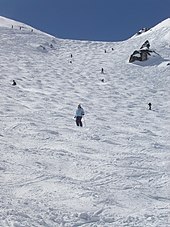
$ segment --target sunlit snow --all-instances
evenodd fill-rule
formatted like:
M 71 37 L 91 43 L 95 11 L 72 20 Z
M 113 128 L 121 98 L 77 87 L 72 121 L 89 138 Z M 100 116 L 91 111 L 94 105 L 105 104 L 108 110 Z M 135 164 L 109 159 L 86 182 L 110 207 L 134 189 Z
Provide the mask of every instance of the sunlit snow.
M 20 23 L 0 17 L 0 101 L 1 105 L 0 112 L 1 131 L 0 132 L 0 227 L 75 227 L 79 226 L 86 227 L 170 227 L 170 38 L 170 19 L 142 34 L 121 42 L 102 42 L 63 40 L 35 30 L 31 27 Z M 128 62 L 131 53 L 142 45 L 147 39 L 151 43 L 151 48 L 159 54 L 152 57 L 147 61 L 131 63 Z M 76 109 L 80 102 L 85 111 L 82 128 L 76 126 L 74 117 Z M 148 109 L 148 102 L 152 102 L 152 110 Z M 16 80 L 17 86 L 12 86 L 12 80 Z M 105 73 L 100 73 L 103 67 Z

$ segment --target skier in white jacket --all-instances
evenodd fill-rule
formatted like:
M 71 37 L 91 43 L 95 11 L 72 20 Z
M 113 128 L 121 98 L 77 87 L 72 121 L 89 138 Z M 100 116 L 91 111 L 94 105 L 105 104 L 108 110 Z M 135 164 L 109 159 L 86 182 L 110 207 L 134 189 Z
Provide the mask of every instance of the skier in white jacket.
M 77 109 L 76 112 L 75 119 L 76 117 L 76 124 L 77 126 L 81 126 L 82 127 L 83 126 L 82 122 L 82 118 L 85 113 L 83 108 L 82 108 L 80 104 L 79 104 Z

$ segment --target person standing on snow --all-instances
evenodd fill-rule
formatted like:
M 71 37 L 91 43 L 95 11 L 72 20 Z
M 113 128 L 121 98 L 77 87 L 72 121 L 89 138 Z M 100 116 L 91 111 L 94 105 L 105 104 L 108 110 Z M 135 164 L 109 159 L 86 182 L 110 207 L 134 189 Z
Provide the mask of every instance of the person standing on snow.
M 83 126 L 82 122 L 82 118 L 85 113 L 84 114 L 84 109 L 82 108 L 80 104 L 79 104 L 77 109 L 76 112 L 75 119 L 76 117 L 76 124 L 77 126 L 81 126 L 82 127 Z
M 151 110 L 151 105 L 153 104 L 149 103 L 148 102 L 149 110 Z
M 15 86 L 16 85 L 16 81 L 14 79 L 12 85 Z

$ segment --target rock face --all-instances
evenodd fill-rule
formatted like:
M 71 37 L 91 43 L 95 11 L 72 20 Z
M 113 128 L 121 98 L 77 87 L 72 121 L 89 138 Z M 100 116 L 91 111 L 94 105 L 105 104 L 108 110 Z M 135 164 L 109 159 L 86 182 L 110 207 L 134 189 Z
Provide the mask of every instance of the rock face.
M 148 28 L 142 28 L 141 30 L 137 32 L 137 35 L 139 35 L 149 30 Z
M 146 59 L 147 61 L 149 54 L 150 56 L 153 51 L 148 48 L 150 48 L 150 44 L 148 40 L 146 40 L 142 45 L 139 50 L 135 50 L 131 56 L 130 57 L 129 62 L 131 63 L 137 60 L 138 61 L 146 61 Z
M 144 49 L 145 48 L 149 49 L 150 48 L 150 44 L 148 40 L 146 40 L 143 44 L 140 49 Z

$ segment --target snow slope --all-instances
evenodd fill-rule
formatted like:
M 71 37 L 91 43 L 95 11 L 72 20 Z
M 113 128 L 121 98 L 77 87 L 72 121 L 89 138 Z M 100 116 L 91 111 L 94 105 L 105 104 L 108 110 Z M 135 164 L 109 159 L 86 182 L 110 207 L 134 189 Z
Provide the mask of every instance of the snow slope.
M 84 41 L 65 40 L 59 39 L 38 31 L 31 32 L 30 29 L 19 29 L 20 23 L 16 22 L 12 30 L 9 19 L 0 17 L 0 76 L 0 101 L 1 105 L 0 114 L 1 129 L 0 134 L 0 226 L 5 227 L 41 227 L 75 227 L 79 226 L 88 227 L 152 227 L 170 227 L 170 66 L 166 64 L 170 63 L 170 19 L 142 34 L 125 41 L 112 43 Z M 155 56 L 146 62 L 132 64 L 128 63 L 129 57 L 135 49 L 139 48 L 148 39 L 152 47 L 161 56 Z M 86 111 L 83 129 L 75 126 L 74 118 L 75 110 L 80 102 Z M 152 102 L 152 111 L 148 110 L 148 102 Z M 17 81 L 17 86 L 12 86 L 12 79 Z M 105 74 L 100 74 L 103 66 Z M 105 80 L 104 84 L 101 79 Z

